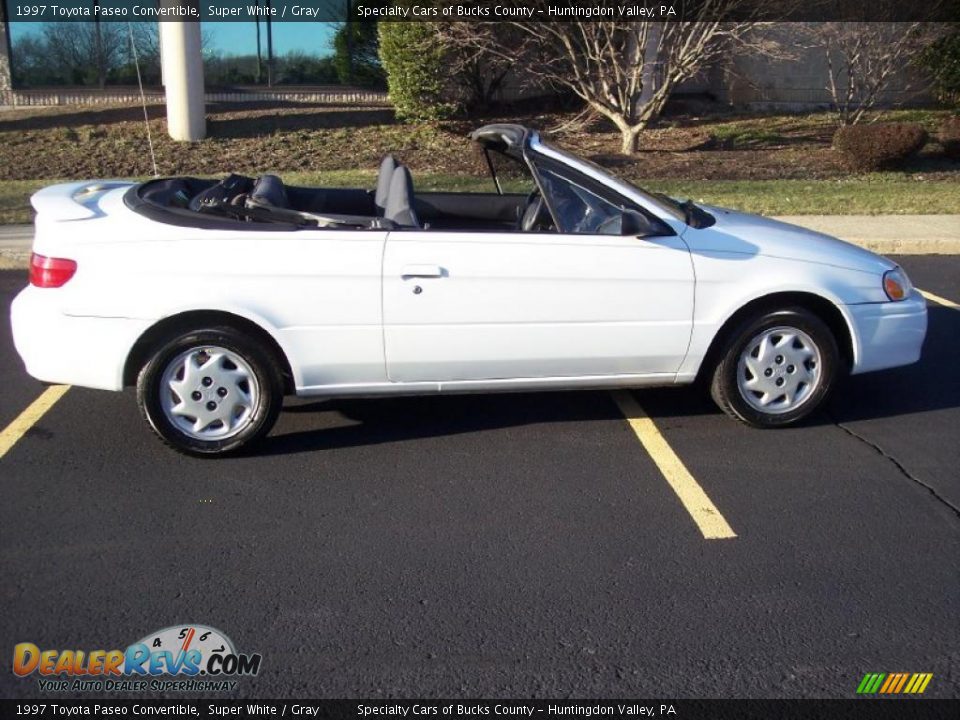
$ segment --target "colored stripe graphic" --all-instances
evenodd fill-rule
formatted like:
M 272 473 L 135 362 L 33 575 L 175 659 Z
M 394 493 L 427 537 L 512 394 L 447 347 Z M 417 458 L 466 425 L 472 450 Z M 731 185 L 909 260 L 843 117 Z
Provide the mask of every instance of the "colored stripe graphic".
M 861 694 L 872 694 L 876 692 L 885 676 L 885 674 L 875 673 L 867 673 L 858 688 L 857 692 Z
M 897 684 L 896 688 L 892 689 L 894 693 L 899 693 L 903 688 L 908 678 L 908 673 L 902 673 L 900 680 Z
M 883 694 L 889 693 L 892 685 L 895 685 L 898 680 L 899 682 L 900 674 L 893 673 L 888 676 L 886 680 L 883 684 L 879 692 Z
M 867 673 L 863 677 L 856 690 L 856 694 L 922 694 L 926 689 L 932 678 L 932 673 Z

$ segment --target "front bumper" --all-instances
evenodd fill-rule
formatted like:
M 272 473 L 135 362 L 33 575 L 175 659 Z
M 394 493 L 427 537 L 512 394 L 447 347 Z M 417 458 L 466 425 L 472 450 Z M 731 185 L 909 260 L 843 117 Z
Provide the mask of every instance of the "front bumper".
M 57 290 L 29 286 L 18 294 L 11 305 L 11 321 L 14 344 L 30 375 L 44 382 L 120 391 L 123 386 L 123 371 L 129 353 L 136 341 L 151 323 L 146 320 L 76 316 L 65 315 L 62 311 Z
M 847 306 L 853 327 L 854 341 L 854 362 L 851 375 L 911 364 L 919 360 L 927 328 L 927 311 L 925 299 L 915 289 L 907 300 L 896 302 L 874 303 Z

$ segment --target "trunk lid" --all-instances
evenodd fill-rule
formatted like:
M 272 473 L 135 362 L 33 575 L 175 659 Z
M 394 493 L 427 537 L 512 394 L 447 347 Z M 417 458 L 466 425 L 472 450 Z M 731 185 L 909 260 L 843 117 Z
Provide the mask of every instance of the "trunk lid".
M 57 184 L 44 188 L 32 195 L 30 201 L 38 216 L 43 221 L 64 222 L 85 220 L 103 216 L 99 203 L 105 194 L 118 188 L 127 187 L 132 183 L 116 180 L 89 180 L 85 181 Z

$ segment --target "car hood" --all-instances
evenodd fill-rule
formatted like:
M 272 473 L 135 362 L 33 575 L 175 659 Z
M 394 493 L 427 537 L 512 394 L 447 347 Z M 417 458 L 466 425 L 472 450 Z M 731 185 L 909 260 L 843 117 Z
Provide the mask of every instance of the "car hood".
M 740 252 L 824 264 L 861 271 L 881 274 L 894 267 L 895 263 L 877 254 L 834 237 L 798 226 L 760 216 L 717 207 L 700 206 L 716 218 L 715 224 L 701 230 L 691 229 L 684 233 L 684 238 L 693 249 L 703 251 Z

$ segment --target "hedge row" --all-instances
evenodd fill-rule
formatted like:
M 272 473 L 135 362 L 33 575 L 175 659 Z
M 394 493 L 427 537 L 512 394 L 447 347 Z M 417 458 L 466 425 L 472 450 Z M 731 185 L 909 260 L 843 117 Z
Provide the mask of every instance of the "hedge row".
M 927 140 L 927 134 L 921 125 L 914 123 L 879 123 L 877 124 L 860 124 L 841 127 L 833 136 L 833 146 L 841 155 L 848 169 L 859 172 L 873 171 L 897 167 L 923 147 Z
M 378 26 L 379 44 L 379 56 L 386 75 L 389 91 L 389 95 L 399 119 L 411 121 L 426 121 L 451 117 L 457 107 L 445 98 L 445 91 L 449 70 L 443 50 L 436 41 L 430 23 L 424 22 L 379 22 Z
M 960 160 L 960 116 L 953 116 L 946 119 L 941 125 L 939 134 L 941 145 L 943 146 L 945 155 L 950 158 L 956 160 Z

